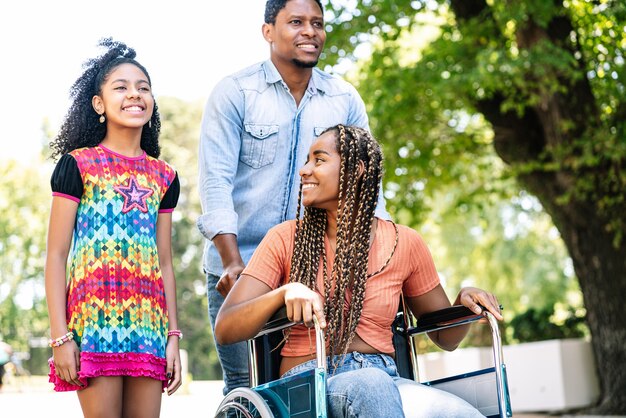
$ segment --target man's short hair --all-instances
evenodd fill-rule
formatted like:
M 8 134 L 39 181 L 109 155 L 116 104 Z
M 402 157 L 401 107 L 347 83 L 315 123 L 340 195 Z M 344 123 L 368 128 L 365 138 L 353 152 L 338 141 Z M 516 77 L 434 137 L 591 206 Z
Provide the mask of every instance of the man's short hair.
M 286 4 L 289 0 L 267 0 L 265 8 L 265 12 L 264 17 L 265 23 L 271 24 L 275 24 L 277 14 L 284 8 Z M 324 10 L 322 5 L 321 0 L 314 0 L 318 5 L 323 14 Z

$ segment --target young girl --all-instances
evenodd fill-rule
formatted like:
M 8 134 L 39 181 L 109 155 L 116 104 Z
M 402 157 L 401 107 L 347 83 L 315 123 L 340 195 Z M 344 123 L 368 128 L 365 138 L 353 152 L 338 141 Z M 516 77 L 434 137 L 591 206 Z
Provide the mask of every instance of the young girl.
M 315 350 L 309 341 L 314 315 L 325 330 L 330 354 L 327 384 L 327 403 L 329 417 L 434 417 L 481 417 L 480 413 L 465 401 L 450 394 L 399 377 L 396 370 L 391 328 L 402 292 L 409 307 L 416 316 L 451 306 L 441 285 L 431 255 L 421 237 L 410 228 L 374 217 L 382 173 L 382 154 L 378 143 L 363 129 L 339 125 L 326 131 L 311 146 L 306 164 L 300 169 L 301 185 L 300 201 L 305 207 L 303 219 L 284 222 L 269 231 L 226 299 L 217 317 L 215 336 L 220 343 L 227 344 L 252 338 L 277 309 L 285 305 L 289 319 L 306 324 L 291 328 L 282 351 L 281 375 L 288 376 L 315 366 Z M 454 304 L 462 304 L 478 313 L 480 303 L 501 320 L 496 296 L 480 289 L 468 287 L 459 292 Z M 454 350 L 469 329 L 465 326 L 433 332 L 429 338 L 446 350 Z
M 71 92 L 72 103 L 57 138 L 51 144 L 53 158 L 60 158 L 51 179 L 53 195 L 49 227 L 45 272 L 46 292 L 50 320 L 53 354 L 50 364 L 50 379 L 56 391 L 76 390 L 85 417 L 159 417 L 162 390 L 173 394 L 181 384 L 179 340 L 183 336 L 178 329 L 175 284 L 171 252 L 171 214 L 177 203 L 180 188 L 177 173 L 165 162 L 158 160 L 160 121 L 148 73 L 135 59 L 135 51 L 122 43 L 106 39 L 99 43 L 108 50 L 104 54 L 86 63 L 84 72 L 73 85 Z M 71 246 L 69 275 L 65 270 Z M 66 289 L 66 274 L 70 283 Z

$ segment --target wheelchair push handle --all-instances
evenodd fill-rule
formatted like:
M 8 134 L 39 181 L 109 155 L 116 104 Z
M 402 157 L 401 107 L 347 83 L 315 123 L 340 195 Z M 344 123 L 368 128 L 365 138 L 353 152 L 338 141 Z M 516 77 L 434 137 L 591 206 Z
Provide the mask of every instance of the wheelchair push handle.
M 286 306 L 282 306 L 272 315 L 268 321 L 254 338 L 255 338 L 280 330 L 296 325 L 303 323 L 290 320 L 287 316 Z M 322 368 L 326 370 L 326 348 L 324 332 L 320 326 L 317 317 L 313 316 L 316 338 L 316 349 L 317 367 Z

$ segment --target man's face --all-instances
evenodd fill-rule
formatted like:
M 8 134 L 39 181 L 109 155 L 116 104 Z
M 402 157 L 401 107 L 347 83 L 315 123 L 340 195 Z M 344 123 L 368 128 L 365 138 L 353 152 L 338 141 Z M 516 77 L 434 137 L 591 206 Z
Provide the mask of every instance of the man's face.
M 324 28 L 323 14 L 315 0 L 289 0 L 283 9 L 277 14 L 275 24 L 264 24 L 263 33 L 266 40 L 270 43 L 272 59 L 279 64 L 294 65 L 301 68 L 313 68 L 317 63 L 325 42 L 326 36 Z

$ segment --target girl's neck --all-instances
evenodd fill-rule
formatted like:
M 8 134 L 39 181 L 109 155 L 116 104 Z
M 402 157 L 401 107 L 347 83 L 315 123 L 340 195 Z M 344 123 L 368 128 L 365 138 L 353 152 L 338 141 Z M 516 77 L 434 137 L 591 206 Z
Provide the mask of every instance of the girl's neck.
M 100 144 L 110 150 L 122 155 L 129 157 L 140 157 L 144 152 L 141 148 L 141 130 L 138 135 L 134 132 L 133 133 L 126 131 L 121 131 L 113 133 L 108 132 Z

